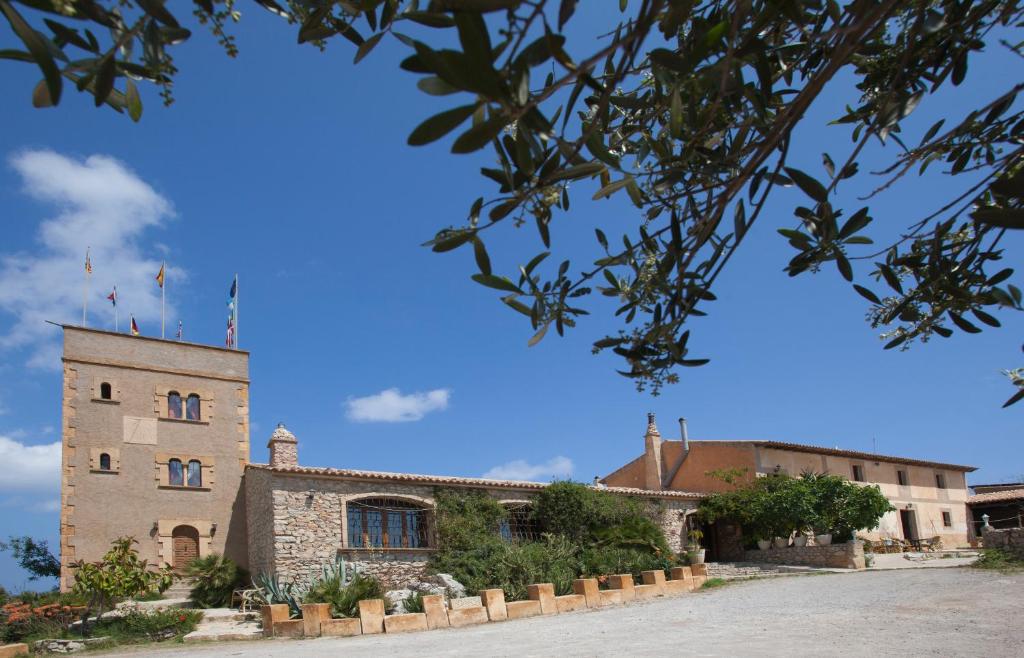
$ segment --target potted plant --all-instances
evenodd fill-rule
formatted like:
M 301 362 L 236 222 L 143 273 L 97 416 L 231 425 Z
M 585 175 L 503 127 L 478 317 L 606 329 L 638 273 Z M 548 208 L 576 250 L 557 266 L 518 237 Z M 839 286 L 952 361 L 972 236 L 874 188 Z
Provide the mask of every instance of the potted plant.
M 827 546 L 831 544 L 832 540 L 832 534 L 828 532 L 825 532 L 820 529 L 815 530 L 815 541 L 817 545 L 822 546 Z
M 757 541 L 757 545 L 760 550 L 768 550 L 772 544 L 771 540 L 767 539 L 763 539 L 759 538 Z
M 798 530 L 793 539 L 793 545 L 797 547 L 801 547 L 806 546 L 808 538 L 804 531 Z
M 689 544 L 687 546 L 687 554 L 690 564 L 703 564 L 705 559 L 705 549 L 700 546 L 700 542 L 703 538 L 703 532 L 697 528 L 693 528 L 688 533 Z
M 773 544 L 775 548 L 785 548 L 789 546 L 790 536 L 783 537 L 777 536 L 773 540 Z

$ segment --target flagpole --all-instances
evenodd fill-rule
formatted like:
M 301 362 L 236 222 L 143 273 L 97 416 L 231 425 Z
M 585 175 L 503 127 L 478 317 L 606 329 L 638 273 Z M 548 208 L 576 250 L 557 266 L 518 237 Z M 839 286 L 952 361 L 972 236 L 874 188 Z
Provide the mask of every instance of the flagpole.
M 238 349 L 238 339 L 239 333 L 238 324 L 239 308 L 238 310 L 239 300 L 238 275 L 236 272 L 235 279 L 235 289 L 234 312 L 234 349 Z
M 118 312 L 116 303 L 116 301 L 114 305 L 115 325 L 115 333 L 119 333 L 118 324 Z
M 89 254 L 89 249 L 87 246 L 87 251 L 85 269 L 83 281 L 83 304 L 82 323 L 82 327 L 85 327 L 87 322 L 87 303 L 88 281 L 89 279 L 91 266 Z
M 161 283 L 161 338 L 165 339 L 165 304 L 166 282 L 165 263 L 162 263 L 161 271 L 164 275 L 164 279 Z

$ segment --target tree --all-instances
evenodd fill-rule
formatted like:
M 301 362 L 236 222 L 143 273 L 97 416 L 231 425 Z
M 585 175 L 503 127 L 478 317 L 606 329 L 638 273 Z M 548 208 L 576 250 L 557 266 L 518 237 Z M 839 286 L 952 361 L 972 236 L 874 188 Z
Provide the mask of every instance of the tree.
M 172 583 L 171 567 L 167 565 L 159 569 L 150 569 L 146 560 L 140 560 L 134 545 L 138 543 L 134 538 L 125 536 L 113 541 L 110 549 L 99 562 L 89 563 L 81 560 L 71 565 L 75 570 L 74 592 L 86 598 L 88 602 L 88 607 L 97 617 L 121 600 L 154 591 L 164 592 Z
M 355 45 L 358 63 L 387 36 L 410 50 L 401 68 L 422 75 L 417 84 L 428 95 L 461 95 L 462 102 L 420 124 L 407 139 L 412 146 L 433 142 L 457 130 L 453 153 L 493 149 L 498 164 L 480 170 L 496 191 L 471 203 L 465 220 L 441 230 L 428 244 L 437 252 L 472 248 L 479 271 L 471 278 L 502 293 L 501 301 L 530 319 L 534 345 L 553 327 L 561 335 L 587 313 L 582 300 L 596 294 L 616 299 L 622 328 L 594 343 L 593 351 L 611 350 L 626 362 L 620 373 L 655 392 L 678 379 L 678 368 L 708 363 L 691 355 L 689 319 L 706 314 L 718 278 L 778 188 L 794 186 L 807 198 L 777 230 L 796 252 L 785 268 L 792 277 L 831 266 L 869 303 L 868 320 L 892 348 L 1001 325 L 992 310 L 1024 310 L 1011 268 L 1001 266 L 1005 233 L 1024 228 L 1024 115 L 1016 96 L 1024 85 L 1011 77 L 995 97 L 976 99 L 972 111 L 927 125 L 914 120 L 917 108 L 976 74 L 969 64 L 985 48 L 1004 48 L 1014 57 L 1024 56 L 1018 33 L 1024 13 L 1018 0 L 797 0 L 620 0 L 620 18 L 587 54 L 574 56 L 564 30 L 579 9 L 607 12 L 605 4 L 563 0 L 326 0 L 322 2 L 254 0 L 298 26 L 298 41 L 321 47 L 338 35 Z M 0 0 L 0 7 L 25 49 L 2 51 L 0 57 L 37 64 L 44 76 L 32 95 L 37 107 L 59 103 L 65 80 L 137 121 L 143 112 L 136 80 L 150 80 L 169 103 L 175 68 L 168 49 L 191 36 L 160 0 Z M 940 168 L 948 180 L 915 218 L 902 219 L 897 237 L 875 246 L 866 231 L 886 208 L 841 207 L 839 195 L 872 148 L 890 159 L 870 200 L 912 174 Z M 596 258 L 582 267 L 556 257 L 550 267 L 552 222 L 570 210 L 570 182 L 597 200 L 625 194 L 637 209 L 633 225 L 618 241 L 595 226 Z M 850 129 L 851 144 L 843 153 L 821 153 L 821 173 L 796 169 L 788 160 L 795 130 L 841 72 L 853 81 L 860 98 L 833 121 Z M 483 240 L 499 239 L 499 227 L 534 223 L 544 248 L 509 277 L 494 272 Z M 231 56 L 236 50 L 225 23 L 239 18 L 234 0 L 194 0 L 199 21 L 209 26 Z M 1024 377 L 1012 370 L 1006 373 L 1017 390 L 1005 406 L 1024 398 Z M 111 32 L 102 45 L 89 26 Z M 28 7 L 36 28 L 14 8 Z M 458 49 L 446 33 L 457 32 Z
M 51 552 L 45 539 L 35 539 L 29 536 L 15 537 L 11 536 L 6 543 L 0 541 L 0 550 L 10 552 L 21 568 L 31 573 L 29 580 L 36 580 L 42 578 L 60 577 L 60 562 Z

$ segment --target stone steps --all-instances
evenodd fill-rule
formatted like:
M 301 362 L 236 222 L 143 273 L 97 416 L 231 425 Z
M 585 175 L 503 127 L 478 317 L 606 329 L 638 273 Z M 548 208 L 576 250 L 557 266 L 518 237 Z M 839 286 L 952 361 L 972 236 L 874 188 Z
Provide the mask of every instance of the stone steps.
M 259 639 L 263 637 L 261 624 L 256 621 L 219 621 L 215 622 L 201 622 L 196 630 L 184 636 L 183 641 L 188 643 L 218 641 L 241 640 Z

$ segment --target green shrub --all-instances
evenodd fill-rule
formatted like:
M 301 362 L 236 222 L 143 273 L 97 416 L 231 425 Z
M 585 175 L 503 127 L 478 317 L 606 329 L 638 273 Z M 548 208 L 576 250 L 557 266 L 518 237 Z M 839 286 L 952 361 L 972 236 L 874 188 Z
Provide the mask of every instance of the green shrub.
M 983 550 L 980 556 L 971 566 L 975 568 L 981 569 L 1003 571 L 1014 571 L 1024 569 L 1024 560 L 1005 550 L 1000 548 L 988 548 Z
M 406 613 L 421 613 L 425 612 L 423 598 L 423 594 L 420 592 L 413 592 L 403 600 L 403 606 Z
M 203 616 L 202 611 L 176 608 L 150 610 L 131 610 L 119 617 L 109 617 L 98 622 L 93 632 L 97 635 L 108 635 L 120 642 L 157 641 L 182 636 L 194 630 Z
M 720 578 L 710 578 L 701 585 L 702 589 L 710 589 L 724 586 L 728 584 L 727 580 Z
M 636 582 L 640 582 L 642 572 L 650 570 L 666 570 L 677 564 L 672 558 L 633 548 L 609 547 L 595 546 L 584 550 L 581 570 L 581 574 L 588 577 L 595 577 L 604 575 L 627 574 L 633 575 Z
M 541 539 L 537 541 L 505 542 L 498 533 L 499 524 L 507 515 L 499 503 L 484 494 L 439 489 L 436 493 L 437 509 L 438 551 L 432 556 L 430 566 L 433 571 L 451 574 L 471 591 L 501 587 L 509 600 L 525 599 L 528 584 L 551 582 L 558 594 L 571 593 L 573 580 L 581 575 L 636 574 L 649 569 L 666 569 L 675 563 L 663 532 L 655 520 L 659 508 L 642 500 L 619 496 L 576 483 L 558 482 L 547 487 L 536 497 L 531 515 L 541 531 Z
M 190 599 L 197 607 L 206 608 L 226 607 L 230 604 L 232 593 L 240 584 L 248 580 L 247 575 L 231 559 L 219 554 L 212 554 L 194 560 L 187 566 L 187 575 L 195 581 L 190 592 Z

